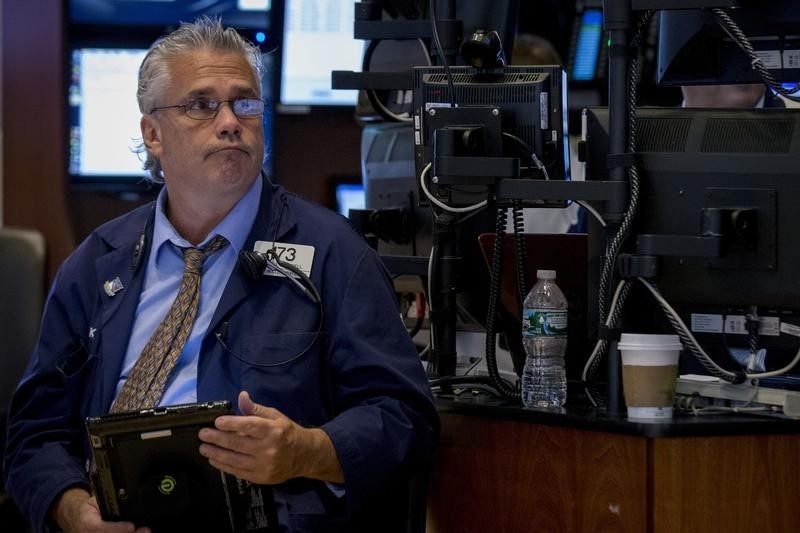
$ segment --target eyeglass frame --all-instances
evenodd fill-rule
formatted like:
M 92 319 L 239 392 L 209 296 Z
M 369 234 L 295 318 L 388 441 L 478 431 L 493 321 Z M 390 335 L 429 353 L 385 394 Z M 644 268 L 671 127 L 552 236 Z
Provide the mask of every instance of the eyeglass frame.
M 243 97 L 225 100 L 219 100 L 212 98 L 194 98 L 189 100 L 182 104 L 163 106 L 152 108 L 148 115 L 160 110 L 176 108 L 183 108 L 184 114 L 188 117 L 194 120 L 212 120 L 216 118 L 223 104 L 227 102 L 232 112 L 237 118 L 244 119 L 257 118 L 263 116 L 267 103 L 262 99 L 254 97 Z M 262 103 L 262 108 L 259 114 L 255 115 L 241 115 L 236 112 L 235 104 L 242 101 L 258 101 Z M 196 102 L 206 102 L 207 104 L 216 103 L 216 108 L 213 109 L 213 114 L 207 117 L 198 117 L 192 116 L 189 112 L 188 106 Z

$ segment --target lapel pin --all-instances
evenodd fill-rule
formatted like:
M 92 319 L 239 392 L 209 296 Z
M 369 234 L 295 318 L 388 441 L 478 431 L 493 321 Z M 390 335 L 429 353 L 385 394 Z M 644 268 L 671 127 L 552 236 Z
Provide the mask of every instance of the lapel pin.
M 116 295 L 116 293 L 120 291 L 124 288 L 119 276 L 114 279 L 109 281 L 105 281 L 103 285 L 104 290 L 108 296 L 112 297 Z

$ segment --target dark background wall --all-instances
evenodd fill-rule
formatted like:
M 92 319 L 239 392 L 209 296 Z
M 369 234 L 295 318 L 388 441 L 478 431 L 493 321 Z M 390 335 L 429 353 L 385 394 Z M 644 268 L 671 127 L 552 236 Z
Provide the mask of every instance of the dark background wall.
M 35 228 L 44 233 L 48 252 L 47 269 L 50 279 L 60 263 L 73 248 L 75 244 L 69 212 L 64 141 L 65 121 L 62 41 L 63 37 L 62 3 L 58 0 L 6 1 L 2 5 L 2 45 L 3 187 L 3 225 Z

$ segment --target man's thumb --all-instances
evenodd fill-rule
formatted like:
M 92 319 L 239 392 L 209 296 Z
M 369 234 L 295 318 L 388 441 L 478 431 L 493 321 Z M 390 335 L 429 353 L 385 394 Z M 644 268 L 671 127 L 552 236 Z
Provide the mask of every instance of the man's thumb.
M 259 405 L 252 401 L 247 391 L 241 391 L 238 398 L 238 406 L 241 413 L 246 416 L 257 415 L 258 406 Z

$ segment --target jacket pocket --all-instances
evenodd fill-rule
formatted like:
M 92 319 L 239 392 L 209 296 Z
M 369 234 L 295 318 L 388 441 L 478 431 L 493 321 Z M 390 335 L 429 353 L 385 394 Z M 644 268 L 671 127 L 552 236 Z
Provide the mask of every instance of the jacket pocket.
M 230 356 L 249 366 L 258 367 L 278 367 L 290 364 L 304 357 L 309 357 L 318 351 L 323 335 L 315 332 L 298 332 L 296 333 L 287 333 L 239 336 L 224 343 L 225 352 Z
M 67 394 L 79 399 L 80 407 L 80 413 L 86 413 L 93 397 L 96 393 L 95 387 L 97 382 L 97 378 L 99 358 L 96 353 L 91 353 L 83 343 L 79 348 L 58 360 L 56 367 L 62 376 Z
M 85 370 L 94 366 L 97 358 L 96 354 L 91 354 L 82 342 L 76 350 L 60 358 L 55 366 L 65 379 L 68 382 L 75 378 Z

